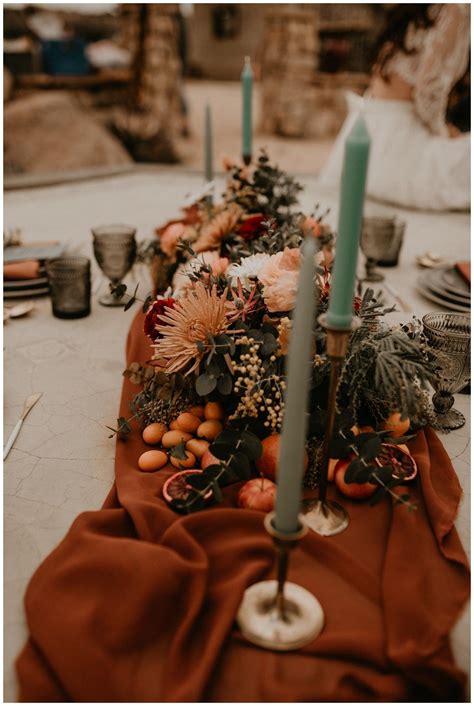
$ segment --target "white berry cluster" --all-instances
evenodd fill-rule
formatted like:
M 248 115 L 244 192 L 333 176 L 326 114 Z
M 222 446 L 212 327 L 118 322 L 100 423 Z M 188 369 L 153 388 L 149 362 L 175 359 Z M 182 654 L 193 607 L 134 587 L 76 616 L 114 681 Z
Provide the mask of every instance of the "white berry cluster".
M 283 397 L 286 383 L 282 376 L 275 374 L 267 375 L 263 361 L 258 354 L 261 343 L 245 335 L 235 341 L 244 348 L 234 369 L 237 376 L 234 383 L 234 392 L 240 396 L 240 401 L 234 413 L 229 418 L 230 420 L 242 417 L 258 417 L 262 415 L 265 419 L 264 426 L 273 432 L 280 431 L 283 419 L 284 407 Z M 276 361 L 276 356 L 272 355 L 269 359 L 272 363 Z

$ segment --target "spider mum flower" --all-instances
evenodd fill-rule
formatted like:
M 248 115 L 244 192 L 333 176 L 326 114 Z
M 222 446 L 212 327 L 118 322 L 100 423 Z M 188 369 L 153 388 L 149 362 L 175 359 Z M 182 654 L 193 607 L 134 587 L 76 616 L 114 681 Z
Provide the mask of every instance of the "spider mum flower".
M 160 318 L 167 309 L 173 309 L 175 302 L 175 298 L 164 298 L 162 299 L 157 299 L 148 311 L 144 321 L 144 332 L 154 343 L 161 335 L 157 329 L 157 324 L 160 323 Z
M 185 370 L 188 375 L 197 370 L 203 357 L 210 348 L 208 335 L 216 336 L 225 333 L 234 319 L 239 315 L 232 302 L 227 301 L 227 288 L 220 296 L 214 285 L 209 291 L 203 284 L 198 282 L 183 298 L 177 301 L 172 309 L 168 309 L 164 315 L 160 316 L 160 322 L 157 327 L 160 337 L 156 342 L 154 358 L 160 360 L 166 372 L 171 373 Z

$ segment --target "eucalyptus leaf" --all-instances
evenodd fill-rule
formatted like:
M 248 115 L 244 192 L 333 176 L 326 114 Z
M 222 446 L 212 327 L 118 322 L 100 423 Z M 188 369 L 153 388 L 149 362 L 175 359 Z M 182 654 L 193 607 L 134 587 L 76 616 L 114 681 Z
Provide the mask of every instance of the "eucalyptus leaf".
M 125 303 L 124 310 L 125 312 L 129 310 L 136 302 L 136 298 L 132 296 L 126 304 Z
M 402 503 L 406 503 L 410 501 L 411 496 L 408 494 L 405 493 L 398 497 L 398 498 L 396 502 L 399 504 Z
M 127 285 L 126 285 L 122 283 L 118 285 L 114 285 L 110 283 L 109 287 L 112 294 L 114 298 L 118 300 L 122 298 L 125 294 L 127 291 Z
M 200 510 L 205 507 L 206 502 L 203 496 L 197 491 L 193 489 L 189 493 L 186 499 L 187 511 L 192 512 Z
M 179 460 L 187 460 L 187 455 L 186 450 L 185 443 L 183 440 L 181 443 L 171 449 L 170 454 L 170 456 Z
M 278 346 L 276 338 L 270 333 L 265 333 L 263 339 L 263 343 L 260 349 L 261 354 L 267 356 L 271 355 L 277 348 Z
M 202 475 L 210 483 L 215 477 L 219 475 L 224 465 L 217 464 L 213 464 L 208 466 L 203 470 Z
M 196 380 L 195 387 L 196 391 L 199 396 L 205 396 L 213 392 L 217 385 L 217 379 L 206 372 L 203 372 Z
M 226 461 L 235 450 L 235 444 L 231 443 L 221 442 L 216 442 L 209 447 L 210 453 L 218 459 Z
M 217 383 L 217 388 L 219 393 L 226 396 L 232 393 L 233 387 L 233 382 L 232 378 L 230 374 L 224 374 L 219 377 Z
M 371 473 L 371 469 L 361 461 L 358 459 L 354 459 L 349 465 L 345 472 L 344 481 L 349 484 L 354 483 L 366 483 Z
M 370 498 L 369 503 L 372 506 L 376 505 L 382 498 L 386 496 L 386 491 L 384 487 L 380 486 L 376 491 Z
M 361 451 L 361 456 L 367 461 L 371 461 L 375 459 L 380 453 L 382 448 L 382 440 L 377 436 L 373 437 L 375 438 L 370 439 L 362 446 Z
M 210 479 L 205 477 L 200 472 L 195 474 L 189 474 L 186 478 L 186 483 L 196 490 L 200 490 L 202 491 L 206 489 L 210 484 Z
M 153 300 L 153 299 L 152 295 L 148 295 L 145 300 L 142 307 L 142 312 L 145 313 L 147 312 Z
M 221 502 L 223 498 L 222 492 L 218 483 L 216 479 L 215 478 L 212 484 L 212 487 L 214 498 L 217 503 Z
M 383 466 L 375 470 L 375 474 L 377 477 L 384 485 L 389 483 L 393 478 L 393 470 L 392 466 Z M 394 483 L 398 485 L 398 482 Z
M 351 450 L 350 447 L 350 443 L 340 434 L 333 437 L 330 443 L 330 457 L 337 459 L 342 459 L 347 457 Z
M 263 451 L 262 445 L 260 439 L 256 435 L 251 432 L 247 430 L 243 430 L 240 434 L 241 444 L 238 448 L 241 450 L 247 455 L 250 460 L 257 460 L 262 455 Z
M 250 462 L 246 454 L 237 450 L 233 455 L 232 458 L 228 464 L 228 468 L 231 468 L 236 474 L 239 478 L 243 479 L 247 479 L 251 477 L 251 467 Z
M 234 429 L 225 429 L 217 436 L 214 443 L 217 444 L 228 444 L 235 445 L 241 436 L 241 431 Z
M 416 438 L 416 434 L 411 434 L 413 435 L 409 435 L 400 437 L 390 437 L 386 442 L 395 445 L 406 444 L 410 441 Z
M 209 375 L 214 376 L 216 377 L 220 375 L 221 371 L 218 360 L 214 357 L 206 367 L 206 371 Z
M 170 401 L 173 395 L 171 388 L 167 386 L 163 386 L 159 391 L 157 397 L 158 395 L 158 399 L 166 402 Z
M 186 500 L 182 498 L 173 498 L 170 503 L 170 507 L 175 511 L 182 514 L 187 514 L 188 510 L 187 500 Z

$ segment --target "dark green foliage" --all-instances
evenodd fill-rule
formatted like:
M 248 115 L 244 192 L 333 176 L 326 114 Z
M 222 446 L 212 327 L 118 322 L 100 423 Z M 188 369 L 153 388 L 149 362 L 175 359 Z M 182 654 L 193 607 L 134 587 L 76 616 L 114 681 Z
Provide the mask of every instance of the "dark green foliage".
M 187 477 L 185 482 L 193 488 L 186 499 L 172 500 L 171 507 L 177 512 L 187 514 L 203 509 L 205 505 L 205 497 L 212 489 L 214 502 L 221 502 L 222 498 L 221 488 L 233 482 L 240 480 L 246 480 L 255 474 L 253 462 L 261 455 L 262 450 L 260 441 L 256 435 L 247 430 L 232 430 L 224 430 L 216 439 L 210 450 L 221 462 L 207 467 L 202 473 L 192 474 Z

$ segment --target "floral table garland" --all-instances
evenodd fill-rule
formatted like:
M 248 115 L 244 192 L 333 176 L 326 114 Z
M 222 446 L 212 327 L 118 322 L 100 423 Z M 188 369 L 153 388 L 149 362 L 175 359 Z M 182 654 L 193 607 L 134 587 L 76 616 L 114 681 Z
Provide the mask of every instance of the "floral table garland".
M 315 263 L 314 295 L 317 301 L 309 428 L 307 441 L 308 467 L 304 484 L 311 489 L 317 487 L 325 425 L 329 370 L 325 346 L 326 335 L 317 318 L 327 309 L 335 235 L 319 218 L 306 216 L 297 209 L 300 186 L 289 176 L 272 166 L 264 153 L 251 173 L 249 168 L 231 167 L 228 187 L 222 203 L 213 207 L 205 199 L 186 210 L 184 219 L 169 223 L 157 231 L 159 238 L 152 248 L 152 268 L 164 271 L 168 292 L 144 303 L 144 329 L 151 341 L 150 361 L 132 364 L 124 373 L 142 388 L 131 401 L 132 418 L 120 418 L 115 432 L 124 437 L 131 429 L 130 420 L 136 417 L 144 430 L 144 440 L 154 448 L 137 461 L 141 470 L 156 471 L 169 461 L 186 475 L 185 492 L 167 497 L 175 511 L 190 512 L 203 508 L 212 496 L 219 501 L 219 486 L 255 476 L 268 479 L 258 487 L 266 497 L 260 508 L 268 511 L 272 505 L 281 426 L 284 412 L 285 364 L 297 289 L 301 256 L 300 245 L 309 231 L 320 244 Z M 417 321 L 389 328 L 382 317 L 395 309 L 384 308 L 370 290 L 353 299 L 354 311 L 363 323 L 352 335 L 339 386 L 337 424 L 331 450 L 330 480 L 335 479 L 340 491 L 352 497 L 371 497 L 371 503 L 400 483 L 406 483 L 416 475 L 416 465 L 405 444 L 409 430 L 415 431 L 428 423 L 432 413 L 426 385 L 436 372 Z M 412 507 L 408 493 L 397 494 L 396 499 Z M 125 284 L 118 286 L 116 296 L 127 296 Z M 136 299 L 136 291 L 124 307 L 129 308 Z

